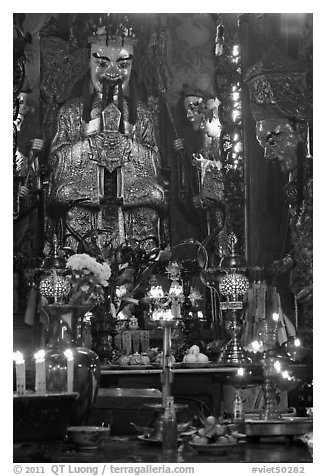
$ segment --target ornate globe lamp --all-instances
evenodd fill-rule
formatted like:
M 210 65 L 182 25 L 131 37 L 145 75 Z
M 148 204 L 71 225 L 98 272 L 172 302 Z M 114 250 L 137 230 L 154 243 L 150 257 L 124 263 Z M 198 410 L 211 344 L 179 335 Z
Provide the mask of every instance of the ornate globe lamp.
M 232 233 L 229 237 L 229 241 L 231 253 L 221 260 L 219 269 L 226 274 L 220 280 L 219 287 L 220 294 L 226 298 L 220 304 L 220 310 L 226 312 L 225 319 L 225 326 L 227 333 L 230 337 L 229 341 L 223 346 L 218 362 L 225 364 L 233 364 L 237 365 L 252 361 L 246 356 L 241 343 L 241 334 L 243 315 L 243 298 L 249 287 L 249 279 L 243 274 L 247 269 L 245 260 L 240 256 L 235 253 L 235 245 L 238 239 Z
M 71 288 L 69 280 L 64 276 L 65 266 L 65 259 L 60 257 L 59 256 L 59 247 L 56 234 L 53 239 L 53 253 L 44 259 L 43 264 L 41 269 L 43 276 L 40 281 L 39 289 L 41 296 L 45 297 L 49 303 L 59 304 L 63 304 L 68 296 Z

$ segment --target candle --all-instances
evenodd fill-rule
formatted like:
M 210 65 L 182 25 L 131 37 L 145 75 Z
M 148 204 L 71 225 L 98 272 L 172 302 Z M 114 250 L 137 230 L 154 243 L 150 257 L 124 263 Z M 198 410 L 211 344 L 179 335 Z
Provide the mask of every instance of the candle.
M 44 395 L 46 392 L 46 378 L 45 357 L 45 351 L 43 350 L 38 351 L 40 352 L 35 353 L 34 358 L 35 356 L 35 389 L 36 393 L 40 395 Z
M 73 390 L 74 368 L 74 362 L 73 353 L 71 349 L 65 349 L 64 354 L 67 359 L 67 392 L 72 394 Z
M 18 352 L 14 352 L 14 357 L 16 372 L 16 389 L 17 395 L 24 395 L 26 391 L 26 387 L 25 366 L 25 361 L 21 352 L 17 351 Z

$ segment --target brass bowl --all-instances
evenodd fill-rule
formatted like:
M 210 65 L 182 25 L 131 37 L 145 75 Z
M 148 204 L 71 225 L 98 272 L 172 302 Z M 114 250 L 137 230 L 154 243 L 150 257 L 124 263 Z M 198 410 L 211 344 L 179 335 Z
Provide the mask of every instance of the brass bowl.
M 245 432 L 247 436 L 259 437 L 280 436 L 289 436 L 302 435 L 312 430 L 313 428 L 313 422 L 312 418 L 302 417 L 283 417 L 282 419 L 278 420 L 246 420 L 245 425 Z

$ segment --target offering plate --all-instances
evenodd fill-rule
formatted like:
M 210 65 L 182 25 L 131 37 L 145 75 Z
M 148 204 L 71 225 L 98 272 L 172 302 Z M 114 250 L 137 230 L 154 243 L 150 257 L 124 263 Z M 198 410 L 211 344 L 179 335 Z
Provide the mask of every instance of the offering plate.
M 302 435 L 312 430 L 313 426 L 313 422 L 312 418 L 302 417 L 283 417 L 282 419 L 272 420 L 267 420 L 247 419 L 245 422 L 245 432 L 248 437 L 259 437 L 282 436 L 290 436 L 288 437 Z
M 213 454 L 222 453 L 226 453 L 235 449 L 239 448 L 240 444 L 238 441 L 237 443 L 221 444 L 216 444 L 212 443 L 208 444 L 203 444 L 189 443 L 189 444 L 192 448 L 197 450 L 198 452 L 205 453 L 215 453 Z

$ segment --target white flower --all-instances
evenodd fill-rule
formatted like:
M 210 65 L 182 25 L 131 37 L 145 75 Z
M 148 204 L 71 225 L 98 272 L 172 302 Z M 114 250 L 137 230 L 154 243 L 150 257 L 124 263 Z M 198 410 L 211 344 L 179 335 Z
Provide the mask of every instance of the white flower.
M 121 298 L 126 294 L 127 290 L 127 289 L 125 285 L 121 285 L 116 287 L 116 294 L 117 298 Z
M 66 267 L 75 270 L 81 270 L 86 269 L 93 273 L 94 275 L 99 281 L 102 286 L 108 286 L 108 280 L 111 275 L 111 268 L 108 263 L 105 262 L 101 264 L 94 258 L 87 254 L 83 253 L 81 254 L 74 254 L 67 260 Z

